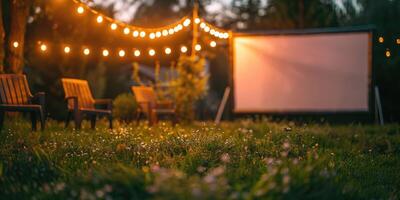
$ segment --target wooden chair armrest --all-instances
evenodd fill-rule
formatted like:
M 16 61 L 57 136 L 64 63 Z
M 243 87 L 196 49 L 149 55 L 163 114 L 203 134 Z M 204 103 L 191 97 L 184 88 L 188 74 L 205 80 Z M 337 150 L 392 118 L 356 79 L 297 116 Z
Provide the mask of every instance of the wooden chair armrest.
M 39 92 L 37 93 L 31 97 L 32 101 L 32 103 L 40 105 L 42 108 L 43 113 L 46 113 L 45 108 L 46 103 L 45 100 L 45 93 L 43 92 Z
M 160 101 L 156 102 L 156 107 L 159 108 L 174 108 L 175 106 L 174 102 L 169 100 L 164 100 L 166 101 Z
M 98 105 L 106 105 L 107 107 L 107 109 L 111 110 L 112 108 L 112 99 L 95 99 L 95 104 Z

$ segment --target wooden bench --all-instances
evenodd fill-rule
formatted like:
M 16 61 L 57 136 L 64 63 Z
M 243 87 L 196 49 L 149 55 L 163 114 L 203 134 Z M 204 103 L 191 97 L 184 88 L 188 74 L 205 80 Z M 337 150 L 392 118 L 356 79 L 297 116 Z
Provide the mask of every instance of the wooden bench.
M 137 116 L 137 120 L 139 120 L 141 114 L 143 114 L 148 118 L 150 126 L 151 125 L 156 124 L 158 121 L 158 115 L 169 115 L 173 117 L 172 120 L 173 124 L 177 123 L 177 115 L 176 113 L 174 104 L 170 101 L 157 101 L 157 98 L 155 92 L 152 87 L 138 86 L 134 86 L 130 88 L 134 94 L 136 101 L 138 104 Z
M 62 78 L 62 83 L 65 95 L 65 99 L 68 105 L 68 112 L 65 126 L 67 127 L 69 123 L 72 113 L 74 117 L 75 125 L 76 129 L 80 129 L 83 118 L 86 116 L 91 120 L 91 128 L 93 129 L 95 128 L 96 120 L 97 116 L 106 116 L 109 121 L 109 128 L 112 129 L 112 99 L 94 99 L 90 90 L 88 82 L 85 80 L 74 79 L 66 78 Z M 100 109 L 96 108 L 96 105 L 104 105 L 107 107 L 104 109 Z
M 13 74 L 0 74 L 0 129 L 3 127 L 5 112 L 23 112 L 30 113 L 31 117 L 32 126 L 32 130 L 35 131 L 38 129 L 36 124 L 38 115 L 41 123 L 41 130 L 44 130 L 45 126 L 45 114 L 44 110 L 45 106 L 45 95 L 43 92 L 37 93 L 34 97 L 31 93 L 28 85 L 27 80 L 25 75 Z

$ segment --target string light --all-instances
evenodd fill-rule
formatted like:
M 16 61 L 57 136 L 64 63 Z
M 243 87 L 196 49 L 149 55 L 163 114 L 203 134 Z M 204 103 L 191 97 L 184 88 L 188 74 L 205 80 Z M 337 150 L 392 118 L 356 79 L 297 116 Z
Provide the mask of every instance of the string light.
M 151 39 L 155 39 L 156 36 L 155 33 L 150 33 L 149 38 Z
M 382 37 L 383 36 L 379 37 L 378 41 L 380 42 L 378 43 L 383 43 L 384 42 L 384 38 Z
M 130 29 L 127 27 L 125 28 L 124 29 L 124 34 L 127 35 L 130 33 Z
M 106 49 L 105 48 L 102 52 L 103 57 L 107 57 L 109 55 L 109 51 Z
M 217 43 L 215 41 L 211 41 L 210 44 L 210 46 L 214 48 L 215 46 L 216 48 Z
M 98 16 L 96 20 L 97 20 L 97 23 L 102 23 L 103 21 L 103 17 L 102 16 Z
M 120 50 L 118 54 L 119 54 L 120 57 L 124 57 L 125 55 L 125 51 L 124 50 Z
M 83 14 L 84 12 L 84 8 L 81 6 L 80 5 L 77 9 L 77 13 L 79 14 Z
M 161 37 L 162 33 L 159 31 L 156 32 L 156 36 L 157 38 Z
M 19 43 L 16 41 L 13 42 L 13 47 L 16 48 L 20 47 L 19 46 Z
M 388 59 L 391 55 L 391 53 L 389 49 L 387 49 L 385 54 Z
M 186 19 L 183 24 L 185 27 L 189 26 L 191 22 L 191 20 L 190 19 Z
M 90 49 L 89 48 L 85 48 L 83 51 L 84 55 L 86 55 L 86 56 L 90 54 Z
M 45 44 L 41 44 L 41 45 L 40 47 L 41 51 L 45 52 L 47 50 L 47 46 Z
M 68 46 L 65 46 L 64 48 L 64 52 L 67 54 L 69 54 L 71 50 L 72 49 Z
M 146 36 L 146 32 L 142 31 L 140 33 L 140 37 L 144 38 Z
M 204 29 L 205 32 L 209 32 L 210 31 L 210 27 L 206 26 Z
M 196 24 L 198 24 L 202 21 L 198 18 L 196 18 L 195 21 Z
M 135 50 L 134 52 L 134 56 L 137 57 L 139 57 L 141 53 L 140 50 Z
M 139 35 L 139 31 L 134 31 L 132 35 L 134 36 L 132 37 L 138 37 Z
M 200 51 L 202 47 L 201 46 L 200 44 L 196 44 L 195 46 L 195 50 L 198 51 Z
M 171 48 L 167 47 L 166 49 L 165 47 L 165 52 L 167 55 L 171 54 L 172 51 Z
M 182 46 L 181 48 L 181 52 L 184 53 L 186 53 L 188 50 L 186 46 Z
M 174 34 L 174 29 L 172 28 L 168 30 L 168 32 L 170 35 Z
M 162 32 L 163 37 L 164 36 L 168 36 L 169 33 L 168 30 L 164 29 Z
M 150 49 L 149 51 L 149 55 L 152 56 L 154 56 L 156 52 L 155 51 L 154 49 Z
M 110 25 L 110 27 L 112 30 L 116 30 L 117 28 L 117 24 L 113 23 Z

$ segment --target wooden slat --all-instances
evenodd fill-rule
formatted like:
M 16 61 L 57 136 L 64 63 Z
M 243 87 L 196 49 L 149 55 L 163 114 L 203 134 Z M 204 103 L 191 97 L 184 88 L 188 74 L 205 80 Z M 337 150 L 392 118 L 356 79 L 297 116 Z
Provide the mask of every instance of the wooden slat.
M 25 86 L 27 85 L 25 76 L 24 78 L 20 78 L 19 80 L 20 88 L 22 96 L 23 103 L 25 104 L 29 102 L 29 95 L 31 95 L 29 91 L 29 87 Z
M 1 103 L 6 104 L 7 102 L 7 100 L 4 88 L 2 81 L 3 78 L 0 78 L 0 93 Z
M 2 79 L 3 86 L 5 93 L 6 98 L 6 102 L 4 103 L 8 104 L 12 104 L 12 102 L 11 95 L 9 91 L 8 82 L 6 78 Z
M 18 104 L 22 104 L 24 103 L 23 100 L 21 91 L 21 87 L 24 87 L 22 86 L 20 86 L 20 80 L 19 82 L 20 78 L 18 77 L 12 77 L 11 79 L 13 83 L 14 87 L 14 92 L 16 96 L 17 105 Z

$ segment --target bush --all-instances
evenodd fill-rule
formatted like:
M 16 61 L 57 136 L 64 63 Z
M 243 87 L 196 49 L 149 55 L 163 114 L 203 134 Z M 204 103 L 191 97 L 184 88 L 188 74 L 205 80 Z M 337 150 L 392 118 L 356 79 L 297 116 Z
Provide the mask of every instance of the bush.
M 113 113 L 116 118 L 120 120 L 125 122 L 129 122 L 133 120 L 134 119 L 136 114 L 137 104 L 133 95 L 128 93 L 124 93 L 126 94 L 121 94 L 114 99 L 113 104 Z

